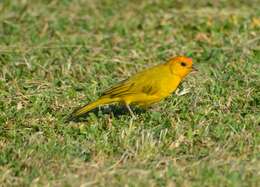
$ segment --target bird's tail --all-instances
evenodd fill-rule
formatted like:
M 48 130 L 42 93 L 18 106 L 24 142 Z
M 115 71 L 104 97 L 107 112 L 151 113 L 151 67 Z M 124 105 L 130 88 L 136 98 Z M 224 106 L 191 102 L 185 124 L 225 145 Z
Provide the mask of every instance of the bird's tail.
M 76 117 L 80 116 L 94 109 L 99 106 L 101 106 L 107 104 L 113 103 L 119 101 L 115 98 L 116 99 L 108 98 L 101 98 L 84 106 L 80 108 L 75 110 L 70 116 L 69 118 L 72 119 Z

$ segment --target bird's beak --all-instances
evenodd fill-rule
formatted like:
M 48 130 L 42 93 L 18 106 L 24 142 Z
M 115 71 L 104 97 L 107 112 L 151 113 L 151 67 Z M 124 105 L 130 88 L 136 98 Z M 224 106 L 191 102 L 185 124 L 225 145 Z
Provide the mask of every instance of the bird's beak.
M 198 72 L 198 69 L 193 66 L 192 67 L 192 72 Z

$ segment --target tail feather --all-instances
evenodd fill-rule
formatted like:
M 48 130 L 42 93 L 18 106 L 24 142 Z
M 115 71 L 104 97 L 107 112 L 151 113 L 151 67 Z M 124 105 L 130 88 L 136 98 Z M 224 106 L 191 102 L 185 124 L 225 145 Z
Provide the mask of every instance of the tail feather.
M 82 115 L 94 109 L 99 106 L 103 106 L 102 105 L 113 103 L 118 101 L 116 99 L 106 98 L 101 98 L 97 100 L 82 107 L 74 111 L 70 116 L 70 118 L 74 118 Z

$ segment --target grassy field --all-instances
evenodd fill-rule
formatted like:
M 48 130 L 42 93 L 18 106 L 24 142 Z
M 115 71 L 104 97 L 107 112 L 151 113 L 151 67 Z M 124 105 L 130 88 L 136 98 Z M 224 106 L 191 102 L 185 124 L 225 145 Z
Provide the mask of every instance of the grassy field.
M 0 6 L 0 186 L 153 186 L 260 186 L 260 4 L 259 0 L 238 1 L 225 0 L 183 1 L 157 0 L 145 1 L 109 0 L 105 1 L 81 0 L 34 0 L 2 0 Z M 142 69 L 162 62 L 174 55 L 187 55 L 192 57 L 199 72 L 188 76 L 180 87 L 180 91 L 189 90 L 187 94 L 180 96 L 175 94 L 146 111 L 135 111 L 138 119 L 132 120 L 128 113 L 119 115 L 113 108 L 107 113 L 102 109 L 97 114 L 91 113 L 79 122 L 64 123 L 64 118 L 77 107 L 94 100 L 108 87 Z

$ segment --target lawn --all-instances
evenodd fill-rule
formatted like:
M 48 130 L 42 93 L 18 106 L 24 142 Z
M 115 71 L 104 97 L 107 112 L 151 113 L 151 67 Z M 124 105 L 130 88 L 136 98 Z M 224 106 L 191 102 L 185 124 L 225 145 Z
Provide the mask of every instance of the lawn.
M 121 0 L 34 0 L 2 0 L 0 6 L 0 186 L 182 186 L 260 186 L 260 0 L 243 1 L 219 0 L 182 1 L 160 0 L 133 1 Z M 190 74 L 179 87 L 179 91 L 188 90 L 186 94 L 179 96 L 175 94 L 145 111 L 135 110 L 137 118 L 133 120 L 128 113 L 117 114 L 116 108 L 101 108 L 97 113 L 91 113 L 79 121 L 65 123 L 65 119 L 75 108 L 97 99 L 104 90 L 116 83 L 147 67 L 164 62 L 169 58 L 177 55 L 184 55 L 192 57 L 195 65 L 199 72 Z

